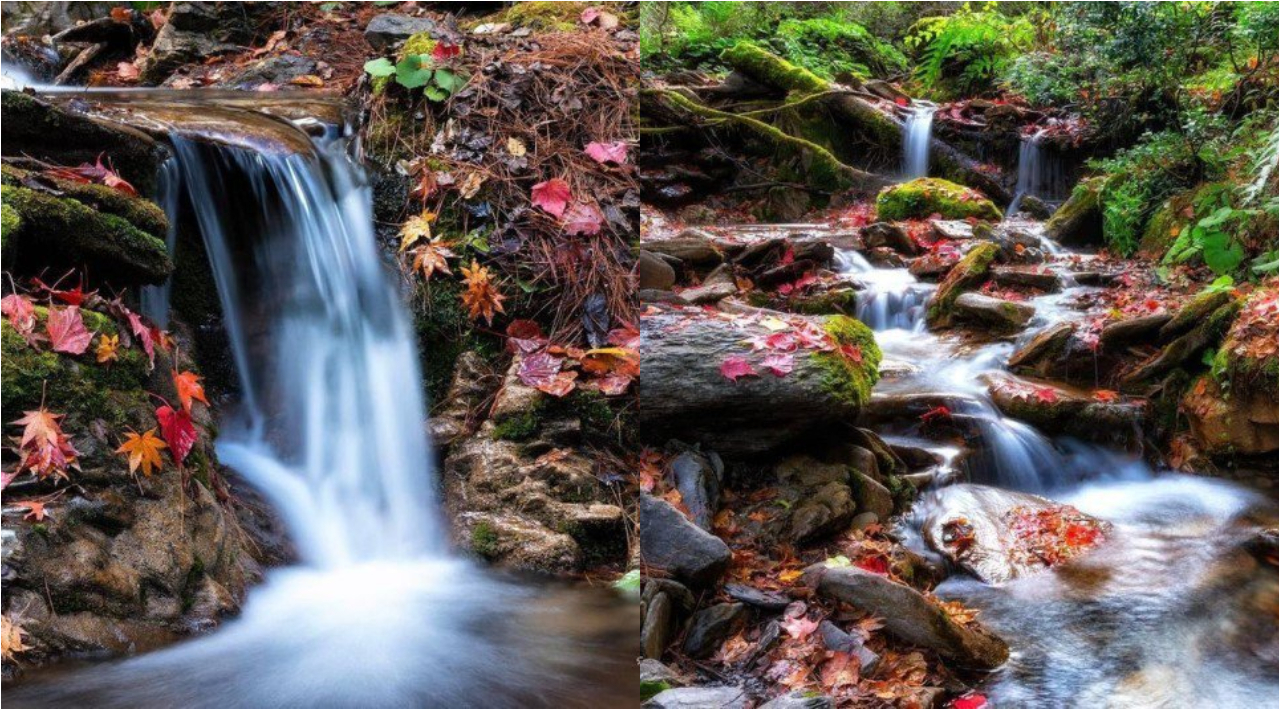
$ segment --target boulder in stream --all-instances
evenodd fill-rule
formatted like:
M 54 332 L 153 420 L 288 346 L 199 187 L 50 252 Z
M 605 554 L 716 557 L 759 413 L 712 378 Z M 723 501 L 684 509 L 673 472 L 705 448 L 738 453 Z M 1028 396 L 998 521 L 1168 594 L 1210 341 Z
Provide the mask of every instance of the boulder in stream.
M 940 178 L 919 178 L 912 181 L 891 186 L 882 190 L 876 199 L 877 215 L 882 220 L 897 221 L 909 219 L 922 219 L 936 214 L 945 219 L 961 219 L 972 218 L 999 221 L 1002 217 L 1000 210 L 979 191 Z
M 1026 326 L 1035 315 L 1035 308 L 1024 303 L 987 296 L 979 293 L 970 292 L 962 294 L 954 301 L 952 308 L 955 319 L 983 325 L 995 332 L 1004 333 L 1017 332 Z
M 962 293 L 975 289 L 985 281 L 989 271 L 999 252 L 999 246 L 992 242 L 981 242 L 972 248 L 948 273 L 941 283 L 927 307 L 926 316 L 929 327 L 938 328 L 949 326 L 954 316 L 954 304 Z

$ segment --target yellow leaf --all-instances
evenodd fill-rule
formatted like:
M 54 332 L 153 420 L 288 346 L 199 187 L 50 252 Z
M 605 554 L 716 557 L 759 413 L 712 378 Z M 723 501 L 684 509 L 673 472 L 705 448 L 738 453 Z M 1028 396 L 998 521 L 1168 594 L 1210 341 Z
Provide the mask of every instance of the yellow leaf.
M 507 141 L 507 150 L 512 156 L 519 157 L 525 156 L 527 152 L 527 148 L 525 144 L 521 139 L 514 137 L 510 137 Z
M 163 467 L 160 451 L 167 447 L 164 441 L 157 437 L 154 428 L 140 435 L 135 432 L 130 432 L 126 439 L 115 452 L 128 455 L 130 473 L 135 473 L 140 466 L 144 475 L 149 477 L 154 469 L 159 470 Z
M 784 321 L 774 316 L 769 316 L 761 321 L 760 324 L 767 329 L 771 331 L 779 331 L 788 329 L 790 326 Z
M 403 252 L 420 239 L 431 240 L 431 223 L 436 220 L 437 214 L 424 210 L 422 213 L 407 220 L 402 226 L 400 232 L 402 239 L 400 251 Z
M 789 583 L 793 582 L 801 578 L 804 574 L 802 570 L 789 570 L 780 573 L 778 577 L 780 582 Z
M 13 661 L 15 654 L 31 649 L 22 640 L 26 632 L 22 627 L 12 623 L 9 616 L 0 616 L 0 657 L 7 661 Z
M 474 171 L 467 174 L 460 184 L 458 188 L 459 193 L 463 199 L 472 199 L 479 191 L 485 180 L 485 176 L 478 172 Z
M 99 338 L 99 342 L 96 351 L 97 363 L 104 363 L 118 360 L 119 336 L 102 334 Z

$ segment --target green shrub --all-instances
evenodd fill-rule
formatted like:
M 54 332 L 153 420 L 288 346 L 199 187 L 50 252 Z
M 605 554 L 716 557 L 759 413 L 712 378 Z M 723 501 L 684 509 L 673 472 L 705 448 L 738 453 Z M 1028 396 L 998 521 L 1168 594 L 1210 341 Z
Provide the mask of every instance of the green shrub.
M 827 18 L 814 18 L 804 20 L 788 19 L 778 25 L 776 37 L 770 44 L 784 57 L 811 70 L 827 79 L 833 79 L 844 72 L 861 78 L 886 76 L 905 71 L 908 65 L 905 57 L 897 48 L 876 38 L 859 24 Z
M 966 3 L 953 14 L 923 18 L 916 23 L 905 40 L 907 47 L 915 50 L 917 55 L 916 77 L 926 88 L 943 95 L 983 93 L 993 88 L 995 81 L 1017 54 L 1030 49 L 1035 38 L 1035 27 L 1025 16 L 1014 17 L 1003 14 L 995 2 L 988 2 L 975 9 L 971 3 Z

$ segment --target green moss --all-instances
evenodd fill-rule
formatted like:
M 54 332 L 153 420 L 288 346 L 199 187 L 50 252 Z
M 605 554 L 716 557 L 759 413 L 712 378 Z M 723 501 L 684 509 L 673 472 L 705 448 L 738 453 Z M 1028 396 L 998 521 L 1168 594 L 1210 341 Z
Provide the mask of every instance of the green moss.
M 1071 196 L 1053 214 L 1045 224 L 1045 234 L 1056 240 L 1062 240 L 1069 237 L 1075 236 L 1092 225 L 1097 228 L 1101 229 L 1101 204 L 1100 195 L 1106 176 L 1099 176 L 1081 180 L 1073 189 Z
M 0 204 L 0 251 L 6 251 L 6 247 L 9 235 L 17 232 L 21 226 L 21 218 L 17 211 L 7 204 Z
M 397 59 L 402 60 L 406 57 L 413 55 L 428 55 L 432 53 L 438 43 L 428 32 L 422 32 L 413 35 L 407 39 L 398 53 Z
M 471 532 L 471 550 L 484 558 L 491 558 L 497 554 L 499 538 L 495 529 L 489 523 L 481 521 L 475 524 Z
M 644 702 L 664 691 L 672 687 L 668 682 L 660 680 L 640 680 L 640 687 L 641 701 Z
M 173 269 L 164 241 L 139 229 L 125 219 L 115 215 L 99 212 L 71 198 L 57 197 L 24 187 L 4 184 L 0 189 L 0 198 L 20 215 L 20 228 L 5 239 L 5 249 L 22 262 L 44 267 L 52 262 L 93 265 L 97 274 L 109 278 L 120 278 L 127 282 L 160 283 Z
M 541 421 L 541 406 L 537 408 L 522 411 L 499 421 L 495 421 L 493 433 L 494 438 L 501 440 L 516 441 L 523 441 L 529 439 L 539 430 Z
M 791 61 L 800 64 L 829 79 L 835 79 L 838 74 L 848 73 L 862 79 L 872 76 L 881 76 L 904 71 L 909 67 L 906 57 L 894 46 L 877 38 L 861 25 L 847 20 L 836 20 L 824 17 L 784 20 L 778 27 L 773 41 Z
M 144 388 L 148 380 L 147 357 L 137 348 L 120 348 L 118 361 L 105 364 L 96 364 L 92 349 L 78 357 L 30 347 L 6 319 L 0 326 L 0 371 L 4 384 L 0 397 L 6 417 L 16 418 L 16 413 L 44 406 L 51 411 L 66 414 L 78 426 L 87 426 L 93 419 L 102 419 L 112 431 L 133 424 L 132 412 L 148 405 Z M 99 333 L 116 334 L 115 324 L 103 315 L 88 311 L 81 311 L 86 327 Z M 36 310 L 40 331 L 47 314 L 46 309 L 38 306 Z
M 794 64 L 750 42 L 740 42 L 721 53 L 722 60 L 753 79 L 768 86 L 773 86 L 799 93 L 815 93 L 829 90 L 830 84 L 809 70 Z
M 513 3 L 503 16 L 504 20 L 518 26 L 530 27 L 536 29 L 565 32 L 575 30 L 582 12 L 590 5 L 584 2 L 556 2 L 539 0 Z
M 101 184 L 83 183 L 57 178 L 46 173 L 41 175 L 40 179 L 51 183 L 66 196 L 99 212 L 121 217 L 140 230 L 163 240 L 168 230 L 168 221 L 163 211 L 155 204 L 147 200 Z M 31 172 L 9 165 L 0 166 L 0 181 L 5 185 L 22 186 L 23 180 L 30 176 Z
M 937 178 L 920 178 L 909 182 L 887 187 L 879 193 L 876 203 L 879 220 L 894 221 L 928 217 L 936 214 L 945 219 L 965 219 L 970 217 L 998 221 L 1002 218 L 1002 213 L 994 204 L 977 191 L 949 181 Z
M 851 315 L 856 312 L 857 300 L 857 292 L 851 289 L 841 289 L 828 291 L 814 296 L 804 297 L 796 297 L 789 299 L 790 309 L 795 312 L 808 315 L 819 315 L 840 314 Z
M 869 400 L 872 388 L 878 380 L 880 360 L 882 356 L 872 330 L 856 319 L 841 314 L 824 318 L 823 328 L 838 346 L 854 346 L 862 354 L 860 363 L 838 350 L 833 352 L 819 352 L 811 355 L 811 360 L 821 368 L 823 388 L 836 400 L 851 407 L 861 407 Z
M 955 301 L 964 292 L 976 288 L 985 280 L 992 264 L 999 253 L 999 246 L 992 242 L 983 242 L 972 249 L 950 270 L 939 286 L 933 298 L 929 303 L 926 315 L 928 324 L 937 327 L 944 326 L 949 323 Z
M 475 351 L 488 361 L 496 359 L 502 347 L 497 339 L 476 330 L 460 300 L 461 286 L 457 281 L 434 279 L 429 282 L 419 282 L 417 286 L 419 298 L 414 308 L 414 323 L 427 392 L 432 401 L 443 399 L 450 386 L 458 357 L 465 351 Z

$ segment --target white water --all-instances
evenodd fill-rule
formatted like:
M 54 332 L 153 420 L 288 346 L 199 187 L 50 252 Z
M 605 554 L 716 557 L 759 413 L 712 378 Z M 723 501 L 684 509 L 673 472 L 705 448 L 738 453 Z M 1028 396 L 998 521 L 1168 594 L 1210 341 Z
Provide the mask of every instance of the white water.
M 202 238 L 222 304 L 223 322 L 240 380 L 239 409 L 225 417 L 216 445 L 219 459 L 264 492 L 284 518 L 301 557 L 299 565 L 269 572 L 265 582 L 251 591 L 241 616 L 206 637 L 124 661 L 74 669 L 54 668 L 4 692 L 7 704 L 17 707 L 606 707 L 631 705 L 635 699 L 635 604 L 611 593 L 497 576 L 448 555 L 434 491 L 437 482 L 425 427 L 426 407 L 410 321 L 376 249 L 369 187 L 362 167 L 348 156 L 344 140 L 322 139 L 309 154 L 279 154 L 209 143 L 179 131 L 172 136 L 176 169 L 165 184 L 180 194 L 169 206 L 188 205 Z
M 929 157 L 933 119 L 937 106 L 929 102 L 917 101 L 912 104 L 903 126 L 903 174 L 906 179 L 928 177 Z
M 1013 215 L 1017 213 L 1025 197 L 1030 196 L 1047 201 L 1057 202 L 1065 198 L 1067 189 L 1060 159 L 1045 149 L 1042 142 L 1046 131 L 1042 129 L 1029 136 L 1022 137 L 1020 143 L 1016 188 L 1014 197 L 1006 211 L 1006 215 Z

